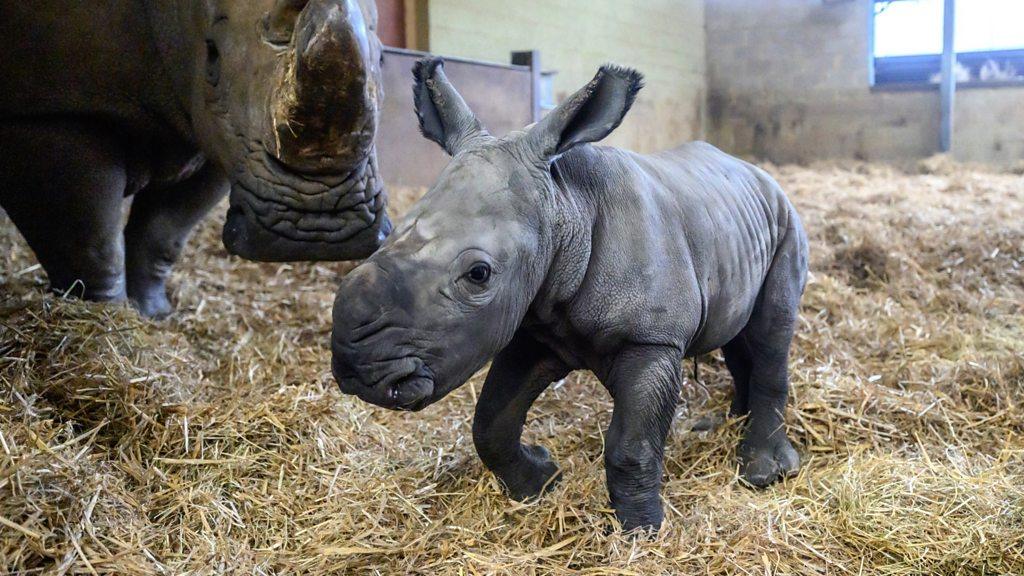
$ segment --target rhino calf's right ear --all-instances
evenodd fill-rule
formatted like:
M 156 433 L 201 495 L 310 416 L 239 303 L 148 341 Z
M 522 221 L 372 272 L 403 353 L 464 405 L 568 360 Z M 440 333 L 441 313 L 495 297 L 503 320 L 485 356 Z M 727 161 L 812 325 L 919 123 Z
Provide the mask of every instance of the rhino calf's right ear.
M 643 88 L 643 76 L 637 70 L 611 65 L 601 67 L 593 79 L 585 86 L 552 111 L 529 131 L 531 146 L 540 158 L 550 162 L 577 145 L 599 141 L 606 137 L 619 126 L 635 100 L 637 93 Z
M 439 144 L 448 154 L 453 156 L 473 141 L 489 136 L 461 96 L 447 78 L 443 69 L 443 60 L 439 58 L 425 58 L 416 63 L 413 70 L 415 80 L 413 88 L 415 109 L 419 122 L 420 130 L 425 137 Z

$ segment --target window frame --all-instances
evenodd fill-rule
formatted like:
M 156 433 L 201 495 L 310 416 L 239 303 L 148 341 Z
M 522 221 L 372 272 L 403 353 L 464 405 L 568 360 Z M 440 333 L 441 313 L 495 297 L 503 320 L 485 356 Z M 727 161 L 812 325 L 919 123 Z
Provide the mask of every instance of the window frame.
M 938 91 L 940 84 L 928 81 L 930 76 L 940 71 L 942 54 L 875 57 L 875 50 L 875 4 L 900 0 L 866 0 L 869 6 L 868 15 L 868 74 L 869 85 L 872 91 Z M 987 61 L 1011 62 L 1020 72 L 1024 74 L 1024 48 L 1019 49 L 960 52 L 956 53 L 957 62 L 975 71 Z M 994 81 L 971 80 L 957 82 L 957 89 L 1015 87 L 1024 87 L 1024 78 L 1012 80 Z

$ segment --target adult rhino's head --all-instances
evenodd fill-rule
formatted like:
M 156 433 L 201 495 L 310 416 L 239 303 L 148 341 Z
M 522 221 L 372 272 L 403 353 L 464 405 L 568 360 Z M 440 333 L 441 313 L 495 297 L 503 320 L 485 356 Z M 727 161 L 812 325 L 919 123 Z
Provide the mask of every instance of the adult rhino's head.
M 381 97 L 381 45 L 375 33 L 376 15 L 373 0 L 194 0 L 198 9 L 193 14 L 192 29 L 197 31 L 187 50 L 193 60 L 190 80 L 192 122 L 202 149 L 226 168 L 231 180 L 230 210 L 222 234 L 228 251 L 251 260 L 337 260 L 363 258 L 378 248 L 392 228 L 384 210 L 386 198 L 377 166 L 374 142 Z
M 344 393 L 355 394 L 367 402 L 394 409 L 417 410 L 437 401 L 466 380 L 510 341 L 542 286 L 553 281 L 559 234 L 566 232 L 566 204 L 585 205 L 586 199 L 568 197 L 552 176 L 552 161 L 575 146 L 602 139 L 619 125 L 642 83 L 636 71 L 604 66 L 592 81 L 536 125 L 498 140 L 488 135 L 445 76 L 439 60 L 420 61 L 416 69 L 415 102 L 423 135 L 444 147 L 453 158 L 431 190 L 410 210 L 383 248 L 343 278 L 335 301 L 332 343 L 334 375 Z

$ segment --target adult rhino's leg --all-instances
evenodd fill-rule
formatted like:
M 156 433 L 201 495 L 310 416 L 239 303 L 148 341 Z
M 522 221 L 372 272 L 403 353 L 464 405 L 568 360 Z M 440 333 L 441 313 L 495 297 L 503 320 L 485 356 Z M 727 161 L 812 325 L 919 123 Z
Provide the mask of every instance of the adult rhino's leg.
M 127 295 L 142 315 L 155 318 L 164 317 L 173 310 L 167 297 L 165 283 L 193 228 L 228 192 L 228 185 L 223 173 L 209 161 L 201 170 L 187 180 L 165 188 L 144 190 L 135 197 L 125 231 Z
M 122 206 L 127 182 L 123 149 L 104 124 L 56 120 L 6 121 L 0 128 L 0 142 L 4 142 L 4 160 L 0 165 L 0 203 L 23 235 L 47 273 L 53 291 L 100 301 L 116 301 L 125 299 L 124 263 L 122 229 Z
M 679 398 L 682 354 L 676 349 L 663 346 L 643 346 L 625 349 L 617 356 L 612 370 L 605 384 L 614 398 L 613 416 L 605 440 L 605 460 L 608 490 L 612 505 L 624 530 L 660 528 L 663 518 L 660 494 L 662 480 L 664 447 Z
M 795 473 L 799 466 L 799 456 L 786 436 L 784 415 L 788 394 L 788 356 L 797 320 L 804 279 L 799 262 L 801 258 L 790 242 L 781 249 L 770 270 L 749 322 L 729 347 L 732 354 L 743 357 L 733 360 L 747 362 L 751 368 L 747 398 L 748 418 L 744 437 L 738 449 L 742 477 L 752 485 L 762 487 Z
M 546 486 L 550 487 L 557 479 L 558 467 L 551 459 L 547 450 L 539 446 L 524 446 L 521 442 L 522 429 L 529 409 L 536 399 L 551 382 L 565 376 L 570 370 L 544 347 L 522 332 L 516 334 L 511 343 L 495 357 L 487 376 L 476 409 L 473 425 L 474 444 L 481 459 L 503 484 L 513 499 L 526 500 L 540 495 Z

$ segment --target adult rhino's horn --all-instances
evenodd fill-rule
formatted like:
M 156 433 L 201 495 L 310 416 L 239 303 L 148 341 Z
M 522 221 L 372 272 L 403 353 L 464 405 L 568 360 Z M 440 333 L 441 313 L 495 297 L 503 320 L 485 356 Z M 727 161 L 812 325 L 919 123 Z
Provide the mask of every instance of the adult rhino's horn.
M 271 112 L 271 135 L 267 149 L 286 165 L 308 172 L 337 172 L 353 169 L 370 154 L 376 127 L 377 75 L 371 72 L 378 63 L 375 56 L 377 40 L 367 24 L 356 0 L 309 0 L 297 19 L 294 34 L 294 57 L 282 63 Z

